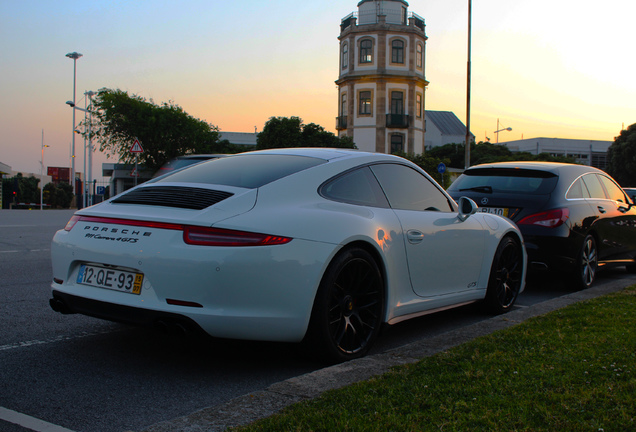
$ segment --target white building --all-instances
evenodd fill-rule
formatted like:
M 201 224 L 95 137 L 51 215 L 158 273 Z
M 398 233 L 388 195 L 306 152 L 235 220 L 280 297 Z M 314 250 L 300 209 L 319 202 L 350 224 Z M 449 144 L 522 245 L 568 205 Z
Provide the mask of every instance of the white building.
M 465 144 L 466 138 L 466 127 L 453 112 L 446 111 L 434 111 L 426 110 L 426 149 L 429 150 L 434 147 L 442 146 L 448 144 Z M 469 139 L 472 143 L 475 139 L 475 136 L 471 132 Z
M 607 151 L 614 141 L 584 140 L 571 139 L 549 138 L 534 138 L 501 143 L 508 147 L 512 152 L 527 152 L 537 155 L 541 153 L 547 153 L 553 156 L 566 156 L 573 157 L 578 163 L 596 167 L 600 169 L 605 170 L 607 166 Z

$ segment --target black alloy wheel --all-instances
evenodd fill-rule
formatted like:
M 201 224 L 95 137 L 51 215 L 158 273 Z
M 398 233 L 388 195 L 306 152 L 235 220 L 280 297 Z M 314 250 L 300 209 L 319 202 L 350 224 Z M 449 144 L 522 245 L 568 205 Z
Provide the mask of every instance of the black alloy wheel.
M 582 247 L 578 256 L 574 274 L 572 278 L 572 282 L 573 288 L 580 290 L 590 288 L 595 280 L 598 267 L 598 251 L 594 237 L 590 234 L 588 234 L 585 239 Z
M 329 266 L 322 280 L 315 300 L 306 340 L 308 347 L 324 360 L 331 363 L 341 362 L 364 356 L 369 350 L 377 337 L 383 321 L 385 298 L 383 278 L 376 262 L 368 252 L 360 248 L 350 248 L 337 255 Z
M 485 301 L 486 305 L 491 312 L 498 314 L 508 312 L 513 306 L 516 300 L 522 285 L 523 270 L 524 266 L 522 249 L 518 239 L 508 236 L 502 240 L 498 246 L 494 257 L 489 279 Z

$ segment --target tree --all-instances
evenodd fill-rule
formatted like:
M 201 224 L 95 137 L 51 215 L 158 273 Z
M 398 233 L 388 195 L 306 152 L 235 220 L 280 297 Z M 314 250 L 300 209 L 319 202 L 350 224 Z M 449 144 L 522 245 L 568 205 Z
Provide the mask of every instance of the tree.
M 608 160 L 607 171 L 622 187 L 631 187 L 636 185 L 636 123 L 629 126 L 626 130 L 622 130 L 619 135 L 608 149 Z
M 219 139 L 219 128 L 189 115 L 172 101 L 158 105 L 138 95 L 130 95 L 124 91 L 103 88 L 99 91 L 93 102 L 94 109 L 92 130 L 93 138 L 100 143 L 100 150 L 117 157 L 120 162 L 134 163 L 135 155 L 129 151 L 135 139 L 140 141 L 144 150 L 139 156 L 139 163 L 150 169 L 157 169 L 171 159 L 177 156 L 193 153 L 210 153 Z
M 338 137 L 334 134 L 325 130 L 322 126 L 312 123 L 304 125 L 302 119 L 293 115 L 292 117 L 271 117 L 264 126 L 263 131 L 257 136 L 257 149 L 283 148 L 298 147 L 322 147 L 345 148 L 356 148 L 351 137 Z

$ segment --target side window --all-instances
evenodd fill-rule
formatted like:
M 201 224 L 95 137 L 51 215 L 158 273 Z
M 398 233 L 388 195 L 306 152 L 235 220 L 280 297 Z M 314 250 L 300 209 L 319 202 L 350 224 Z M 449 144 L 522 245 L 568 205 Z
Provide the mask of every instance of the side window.
M 579 178 L 571 185 L 566 195 L 566 199 L 576 199 L 591 198 L 587 188 L 583 182 L 582 178 Z
M 416 67 L 420 69 L 423 67 L 423 49 L 422 45 L 418 43 L 417 45 L 416 52 Z
M 582 177 L 582 179 L 586 186 L 590 194 L 590 197 L 594 199 L 606 199 L 605 193 L 603 188 L 599 180 L 595 174 L 589 174 Z
M 609 178 L 602 175 L 598 176 L 605 187 L 610 199 L 616 201 L 626 203 L 626 199 L 624 194 L 622 190 Z
M 345 42 L 342 46 L 342 69 L 347 69 L 348 67 L 349 60 L 348 43 Z
M 367 167 L 346 173 L 324 184 L 320 190 L 320 194 L 324 197 L 336 201 L 359 205 L 387 208 L 388 204 L 378 184 L 377 180 Z
M 426 177 L 412 168 L 403 165 L 395 164 L 379 164 L 371 166 L 371 169 L 377 178 L 392 208 L 401 210 L 436 211 L 450 212 L 454 210 L 445 195 Z
M 422 118 L 423 97 L 421 93 L 417 93 L 416 96 L 416 117 L 418 118 Z

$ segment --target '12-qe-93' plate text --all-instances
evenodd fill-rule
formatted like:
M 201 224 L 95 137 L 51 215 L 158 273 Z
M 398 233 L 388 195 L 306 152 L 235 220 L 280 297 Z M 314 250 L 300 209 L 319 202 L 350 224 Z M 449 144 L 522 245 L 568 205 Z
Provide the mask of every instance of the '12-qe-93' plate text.
M 80 267 L 76 282 L 80 284 L 103 288 L 135 294 L 140 294 L 143 280 L 143 274 L 139 273 L 91 265 L 83 264 Z

